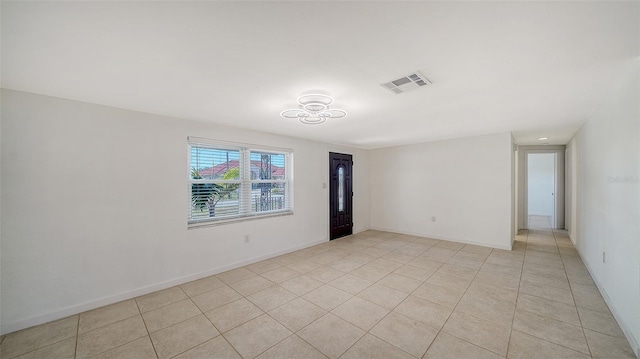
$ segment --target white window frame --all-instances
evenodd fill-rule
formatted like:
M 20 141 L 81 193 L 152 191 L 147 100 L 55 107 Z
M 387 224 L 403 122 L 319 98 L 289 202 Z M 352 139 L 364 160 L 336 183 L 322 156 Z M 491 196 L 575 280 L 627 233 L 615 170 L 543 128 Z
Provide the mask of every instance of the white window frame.
M 187 220 L 189 229 L 237 222 L 241 221 L 259 219 L 293 214 L 293 194 L 294 190 L 293 183 L 293 150 L 291 149 L 215 140 L 189 136 L 187 140 L 187 173 L 188 213 Z M 223 181 L 215 179 L 201 180 L 194 180 L 191 175 L 192 167 L 192 147 L 199 147 L 226 150 L 235 150 L 240 152 L 239 160 L 240 180 L 226 180 L 225 183 L 240 183 L 240 193 L 239 214 L 218 218 L 214 217 L 199 219 L 192 219 L 192 183 L 218 183 Z M 282 183 L 285 187 L 285 198 L 284 209 L 267 211 L 252 211 L 252 185 L 258 183 Z M 284 179 L 263 180 L 251 178 L 251 152 L 256 152 L 285 155 L 284 167 Z

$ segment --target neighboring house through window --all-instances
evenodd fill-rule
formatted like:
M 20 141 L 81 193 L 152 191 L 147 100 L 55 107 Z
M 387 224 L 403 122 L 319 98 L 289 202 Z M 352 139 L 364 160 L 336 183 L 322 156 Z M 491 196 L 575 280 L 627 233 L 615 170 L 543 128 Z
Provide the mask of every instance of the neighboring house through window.
M 292 150 L 223 142 L 193 138 L 189 138 L 189 204 L 188 222 L 191 227 L 214 222 L 221 223 L 240 219 L 278 215 L 292 213 L 292 195 L 293 191 L 292 170 Z

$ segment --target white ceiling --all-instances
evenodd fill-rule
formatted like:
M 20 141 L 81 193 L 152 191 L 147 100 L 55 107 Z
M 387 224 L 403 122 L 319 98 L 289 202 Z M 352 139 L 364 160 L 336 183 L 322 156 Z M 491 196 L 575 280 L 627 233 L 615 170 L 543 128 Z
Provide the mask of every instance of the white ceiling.
M 2 87 L 152 113 L 229 125 L 364 148 L 373 148 L 492 133 L 512 131 L 519 144 L 538 144 L 538 137 L 547 136 L 550 144 L 565 144 L 604 97 L 631 60 L 639 56 L 639 2 L 180 2 L 1 2 Z M 335 96 L 335 107 L 347 110 L 350 116 L 320 125 L 306 125 L 279 117 L 280 111 L 294 106 L 298 95 L 318 91 Z M 396 96 L 378 85 L 418 70 L 428 77 L 434 84 Z

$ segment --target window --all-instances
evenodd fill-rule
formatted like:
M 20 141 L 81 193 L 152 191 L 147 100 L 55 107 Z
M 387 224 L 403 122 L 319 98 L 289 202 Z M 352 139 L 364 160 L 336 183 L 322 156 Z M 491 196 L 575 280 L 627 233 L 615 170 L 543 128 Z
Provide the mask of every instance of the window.
M 189 138 L 189 201 L 188 222 L 190 226 L 225 222 L 250 217 L 261 217 L 293 213 L 291 199 L 293 191 L 292 172 L 292 150 L 277 149 L 241 144 L 231 144 L 200 139 Z

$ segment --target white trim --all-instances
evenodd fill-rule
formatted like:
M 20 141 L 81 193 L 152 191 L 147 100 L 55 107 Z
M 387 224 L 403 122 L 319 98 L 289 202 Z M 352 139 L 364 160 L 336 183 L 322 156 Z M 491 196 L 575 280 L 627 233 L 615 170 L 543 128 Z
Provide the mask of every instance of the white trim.
M 518 181 L 519 183 L 517 196 L 518 212 L 518 230 L 528 229 L 528 219 L 529 215 L 528 210 L 528 154 L 551 153 L 555 153 L 554 180 L 554 222 L 551 226 L 555 229 L 562 229 L 566 228 L 566 204 L 565 200 L 566 180 L 565 176 L 566 168 L 565 157 L 566 145 L 540 146 L 518 145 Z M 557 226 L 560 221 L 564 225 Z M 562 196 L 557 195 L 561 190 Z M 565 184 L 560 186 L 560 181 Z
M 628 342 L 635 354 L 637 358 L 640 358 L 640 346 L 633 335 L 633 331 L 628 327 L 623 319 L 624 318 L 617 310 L 607 293 L 603 286 L 601 285 L 596 276 L 593 275 L 593 270 L 589 267 L 588 263 L 583 260 L 576 246 L 576 250 L 581 260 L 587 269 L 591 277 L 602 296 L 613 316 L 626 338 Z M 570 235 L 570 239 L 575 243 L 575 242 Z
M 26 319 L 8 323 L 3 323 L 1 335 L 3 335 L 27 328 L 81 313 L 90 310 L 158 291 L 199 279 L 248 265 L 285 254 L 318 245 L 329 241 L 326 237 L 324 239 L 300 245 L 295 246 L 249 259 L 218 267 L 202 272 L 146 286 L 129 291 L 76 305 L 71 306 L 48 313 L 35 316 Z
M 570 239 L 574 246 L 574 249 L 575 247 L 577 252 L 577 243 L 575 239 L 571 234 L 572 233 L 568 233 L 568 235 Z
M 293 154 L 294 150 L 290 148 L 285 148 L 262 145 L 247 143 L 227 141 L 220 140 L 214 139 L 203 138 L 192 136 L 187 136 L 188 144 L 201 145 L 209 146 L 223 149 L 227 149 L 230 147 L 238 149 L 244 147 L 246 147 L 252 150 L 256 150 L 266 152 L 274 153 L 278 154 L 282 152 L 289 152 Z
M 292 215 L 294 214 L 292 210 L 281 210 L 279 211 L 266 211 L 259 214 L 251 215 L 245 215 L 212 221 L 207 219 L 188 223 L 188 230 L 199 228 L 215 226 L 233 223 L 263 219 L 284 216 Z

